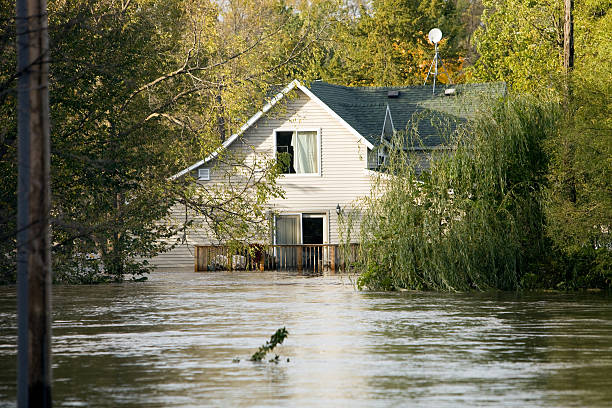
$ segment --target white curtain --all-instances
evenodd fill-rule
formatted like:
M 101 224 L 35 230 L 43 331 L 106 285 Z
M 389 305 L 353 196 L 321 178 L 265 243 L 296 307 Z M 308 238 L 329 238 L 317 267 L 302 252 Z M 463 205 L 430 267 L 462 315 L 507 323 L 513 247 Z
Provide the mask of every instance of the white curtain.
M 318 173 L 318 165 L 317 132 L 296 132 L 292 138 L 291 144 L 294 150 L 294 167 L 297 173 Z
M 276 243 L 280 245 L 291 245 L 300 243 L 300 222 L 299 216 L 278 216 L 276 219 L 276 228 L 277 236 Z
M 276 216 L 276 244 L 281 245 L 295 245 L 301 243 L 300 220 L 300 216 Z M 276 260 L 279 264 L 281 268 L 290 268 L 297 267 L 297 252 L 295 247 L 281 247 L 275 249 Z

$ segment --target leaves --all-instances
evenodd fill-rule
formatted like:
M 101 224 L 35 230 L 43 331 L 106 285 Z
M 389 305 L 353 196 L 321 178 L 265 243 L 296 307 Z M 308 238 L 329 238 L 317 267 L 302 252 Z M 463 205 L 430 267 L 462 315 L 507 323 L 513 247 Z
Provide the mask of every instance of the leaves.
M 259 347 L 258 351 L 257 351 L 251 356 L 250 361 L 259 362 L 265 357 L 267 353 L 273 351 L 276 346 L 282 344 L 289 334 L 285 327 L 277 330 L 265 344 Z M 269 362 L 279 362 L 279 357 L 278 355 Z
M 357 283 L 362 287 L 387 290 L 400 288 L 454 291 L 497 289 L 510 290 L 518 288 L 522 276 L 533 262 L 546 251 L 542 211 L 546 161 L 543 151 L 543 142 L 557 131 L 559 108 L 555 103 L 524 97 L 515 97 L 507 100 L 492 103 L 491 109 L 482 113 L 475 121 L 455 134 L 448 135 L 449 145 L 456 147 L 453 153 L 442 152 L 431 156 L 430 172 L 420 175 L 419 164 L 422 159 L 417 153 L 404 150 L 410 136 L 399 132 L 395 137 L 386 172 L 380 175 L 372 196 L 367 202 L 361 226 L 361 264 L 363 272 Z
M 49 1 L 49 18 L 51 51 L 50 100 L 52 123 L 53 260 L 57 278 L 69 281 L 89 280 L 101 274 L 120 281 L 126 275 L 138 276 L 152 268 L 144 260 L 174 246 L 172 239 L 194 223 L 164 222 L 176 204 L 188 205 L 203 215 L 221 236 L 245 237 L 248 225 L 265 225 L 266 215 L 263 206 L 267 199 L 282 194 L 274 182 L 279 170 L 272 160 L 246 164 L 243 157 L 225 157 L 235 182 L 215 189 L 198 190 L 192 177 L 170 182 L 169 176 L 211 154 L 249 117 L 276 86 L 289 82 L 288 76 L 302 71 L 301 62 L 321 30 L 284 3 L 273 1 L 236 1 L 222 6 L 210 0 L 137 0 L 120 4 L 111 0 Z M 12 44 L 14 3 L 1 1 L 0 62 L 0 111 L 3 123 L 13 124 L 0 130 L 2 226 L 3 232 L 0 260 L 3 280 L 14 280 L 16 152 L 15 100 L 11 89 L 14 85 L 15 52 Z M 96 263 L 80 261 L 90 253 L 100 257 Z
M 353 86 L 370 86 L 420 84 L 425 79 L 433 57 L 433 46 L 427 42 L 427 33 L 431 28 L 440 27 L 444 34 L 444 40 L 440 43 L 441 57 L 445 67 L 456 83 L 466 50 L 461 42 L 464 36 L 461 21 L 461 11 L 456 8 L 456 3 L 448 1 L 435 1 L 375 0 L 368 7 L 363 6 L 358 10 L 348 10 L 346 14 L 341 14 L 333 29 L 331 45 L 328 49 L 328 61 L 322 67 L 322 78 L 330 82 Z M 438 79 L 448 83 L 448 78 L 442 74 Z

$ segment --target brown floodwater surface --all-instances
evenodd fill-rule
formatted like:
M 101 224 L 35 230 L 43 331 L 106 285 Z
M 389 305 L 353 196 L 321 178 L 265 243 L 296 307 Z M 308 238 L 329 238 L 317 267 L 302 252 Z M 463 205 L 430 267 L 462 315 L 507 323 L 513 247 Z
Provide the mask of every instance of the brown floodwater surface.
M 90 286 L 53 286 L 53 398 L 55 407 L 315 407 L 387 407 L 391 406 L 448 407 L 500 406 L 523 407 L 612 407 L 612 297 L 602 294 L 467 294 L 358 292 L 347 277 L 308 277 L 279 273 L 176 273 L 153 273 L 148 282 Z M 16 287 L 0 287 L 0 407 L 14 407 L 16 396 Z M 276 353 L 282 358 L 278 364 L 249 362 L 250 355 L 283 325 L 290 335 Z

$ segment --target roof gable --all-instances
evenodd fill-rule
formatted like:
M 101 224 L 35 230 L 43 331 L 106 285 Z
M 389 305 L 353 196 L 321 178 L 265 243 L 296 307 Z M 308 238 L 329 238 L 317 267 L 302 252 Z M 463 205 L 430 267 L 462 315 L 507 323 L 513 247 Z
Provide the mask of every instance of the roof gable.
M 228 147 L 258 121 L 283 98 L 289 93 L 297 87 L 299 89 L 337 120 L 351 133 L 364 143 L 371 150 L 374 146 L 369 139 L 365 138 L 356 130 L 342 117 L 332 110 L 306 87 L 297 80 L 294 80 L 276 95 L 259 111 L 254 115 L 235 133 L 229 138 L 217 149 L 205 159 L 199 161 L 170 177 L 172 181 L 194 170 L 216 157 L 224 149 Z
M 381 143 L 383 139 L 384 138 L 390 138 L 396 130 L 393 123 L 393 120 L 389 106 L 388 107 L 388 103 L 385 112 L 385 118 L 383 124 L 381 135 Z

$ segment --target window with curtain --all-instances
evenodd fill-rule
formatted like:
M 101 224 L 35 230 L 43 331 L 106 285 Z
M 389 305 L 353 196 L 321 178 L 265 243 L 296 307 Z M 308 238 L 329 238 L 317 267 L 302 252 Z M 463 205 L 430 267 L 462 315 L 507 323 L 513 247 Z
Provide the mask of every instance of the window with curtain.
M 289 216 L 276 216 L 276 243 L 280 245 L 290 245 L 301 244 L 300 215 L 291 215 Z
M 283 154 L 279 158 L 285 164 L 284 174 L 315 174 L 319 172 L 318 135 L 316 131 L 278 131 L 276 135 L 277 154 Z
M 295 245 L 301 243 L 301 235 L 300 216 L 296 215 L 276 216 L 276 245 Z M 275 255 L 279 263 L 285 266 L 297 266 L 297 251 L 295 247 L 280 247 L 275 249 Z

